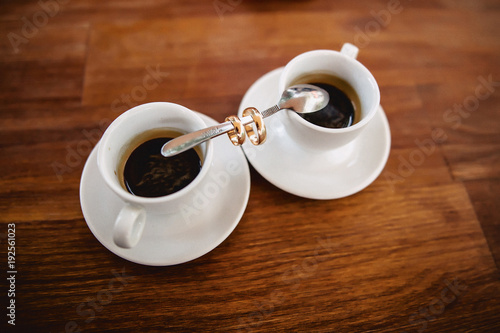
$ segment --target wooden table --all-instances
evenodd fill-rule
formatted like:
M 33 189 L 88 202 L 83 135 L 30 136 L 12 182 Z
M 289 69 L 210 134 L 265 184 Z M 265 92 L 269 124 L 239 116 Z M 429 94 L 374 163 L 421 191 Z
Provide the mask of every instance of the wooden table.
M 2 325 L 15 332 L 183 332 L 237 331 L 242 332 L 491 332 L 500 331 L 500 206 L 500 70 L 499 5 L 497 0 L 465 1 L 265 1 L 236 0 L 184 1 L 31 1 L 3 1 L 0 7 L 0 201 L 2 277 Z M 377 181 L 361 192 L 339 200 L 319 201 L 301 198 L 282 191 L 251 169 L 251 192 L 246 211 L 234 232 L 217 248 L 196 260 L 176 266 L 150 267 L 128 262 L 102 247 L 86 225 L 80 206 L 79 187 L 82 170 L 91 149 L 110 122 L 128 108 L 151 101 L 176 102 L 221 121 L 236 110 L 246 90 L 262 75 L 285 64 L 296 55 L 312 49 L 339 49 L 345 41 L 360 47 L 359 60 L 371 70 L 380 85 L 383 106 L 391 126 L 392 144 L 389 161 Z M 8 246 L 15 237 L 15 266 L 9 268 Z M 10 314 L 15 312 L 15 326 L 8 324 Z M 146 77 L 156 70 L 155 82 Z M 6 309 L 14 299 L 15 310 Z

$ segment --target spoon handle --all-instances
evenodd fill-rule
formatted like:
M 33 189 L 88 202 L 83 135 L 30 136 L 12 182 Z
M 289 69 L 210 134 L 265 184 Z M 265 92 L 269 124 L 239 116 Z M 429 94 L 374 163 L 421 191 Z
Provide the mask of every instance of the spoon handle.
M 226 133 L 234 129 L 234 127 L 231 122 L 229 121 L 216 125 L 190 133 L 178 137 L 171 140 L 164 145 L 161 150 L 161 154 L 166 157 L 174 156 L 198 145 L 206 141 Z M 279 111 L 280 109 L 278 105 L 272 107 L 267 109 L 261 113 L 264 118 L 269 116 Z M 243 126 L 253 122 L 252 116 L 247 116 L 240 119 Z
M 281 110 L 281 109 L 279 105 L 275 105 L 261 112 L 263 118 L 269 117 L 270 116 L 276 113 Z
M 190 133 L 180 136 L 171 140 L 164 145 L 161 150 L 161 154 L 166 157 L 174 156 L 198 145 L 210 139 L 214 138 L 227 132 L 234 128 L 230 122 L 225 122 L 220 124 L 203 129 Z

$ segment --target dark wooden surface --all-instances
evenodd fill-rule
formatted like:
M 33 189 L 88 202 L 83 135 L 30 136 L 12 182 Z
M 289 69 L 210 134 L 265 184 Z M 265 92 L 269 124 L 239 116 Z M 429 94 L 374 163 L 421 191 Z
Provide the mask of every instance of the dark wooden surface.
M 461 1 L 388 0 L 374 1 L 151 1 L 56 1 L 1 1 L 0 10 L 0 244 L 2 279 L 1 326 L 16 332 L 202 332 L 218 331 L 263 332 L 500 332 L 500 132 L 500 39 L 499 35 L 500 5 L 499 0 Z M 345 41 L 360 46 L 359 60 L 371 70 L 378 81 L 392 133 L 391 155 L 384 171 L 373 184 L 360 193 L 339 200 L 319 201 L 302 199 L 277 189 L 252 169 L 251 194 L 245 214 L 234 232 L 218 248 L 192 262 L 170 267 L 148 267 L 128 262 L 108 251 L 95 239 L 84 221 L 79 202 L 79 182 L 84 163 L 95 141 L 84 134 L 89 132 L 101 134 L 109 122 L 131 106 L 153 101 L 170 101 L 198 110 L 220 121 L 236 111 L 243 94 L 256 79 L 304 51 L 322 48 L 339 49 Z M 7 268 L 8 224 L 14 223 L 16 232 L 15 327 L 9 324 Z M 149 66 L 164 73 L 147 93 L 126 99 L 143 84 Z

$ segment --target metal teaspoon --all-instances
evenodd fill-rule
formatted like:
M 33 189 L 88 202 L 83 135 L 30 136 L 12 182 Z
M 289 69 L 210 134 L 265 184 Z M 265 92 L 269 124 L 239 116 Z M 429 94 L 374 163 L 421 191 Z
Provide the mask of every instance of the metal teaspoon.
M 289 87 L 283 92 L 278 104 L 271 107 L 261 112 L 263 118 L 268 117 L 283 109 L 289 109 L 299 113 L 309 113 L 318 111 L 325 107 L 329 101 L 329 94 L 324 90 L 316 86 L 308 84 L 300 84 Z M 228 121 L 223 123 L 180 136 L 167 142 L 161 149 L 161 154 L 166 157 L 174 156 L 198 145 L 206 141 L 233 130 L 233 125 Z M 251 115 L 241 118 L 241 122 L 244 126 L 253 122 Z

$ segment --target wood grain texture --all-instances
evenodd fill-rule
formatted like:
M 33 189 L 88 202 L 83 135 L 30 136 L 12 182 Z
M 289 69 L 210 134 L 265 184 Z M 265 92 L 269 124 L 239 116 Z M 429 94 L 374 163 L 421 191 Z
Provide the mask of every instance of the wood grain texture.
M 463 1 L 459 0 L 299 1 L 83 1 L 32 0 L 0 2 L 0 250 L 2 261 L 2 332 L 449 332 L 496 332 L 500 330 L 500 249 L 499 216 L 500 40 L 498 33 L 500 6 L 497 0 Z M 217 248 L 192 262 L 170 267 L 150 267 L 131 263 L 111 253 L 96 240 L 84 221 L 79 202 L 80 179 L 85 160 L 110 122 L 130 107 L 155 100 L 182 104 L 220 121 L 237 110 L 242 97 L 255 80 L 303 52 L 314 49 L 339 49 L 345 41 L 360 47 L 359 60 L 372 71 L 380 86 L 382 103 L 391 127 L 392 147 L 388 163 L 379 178 L 362 192 L 339 200 L 317 201 L 296 197 L 273 186 L 251 167 L 251 193 L 246 211 L 234 232 Z M 8 224 L 16 225 L 16 327 L 7 324 L 7 264 Z

